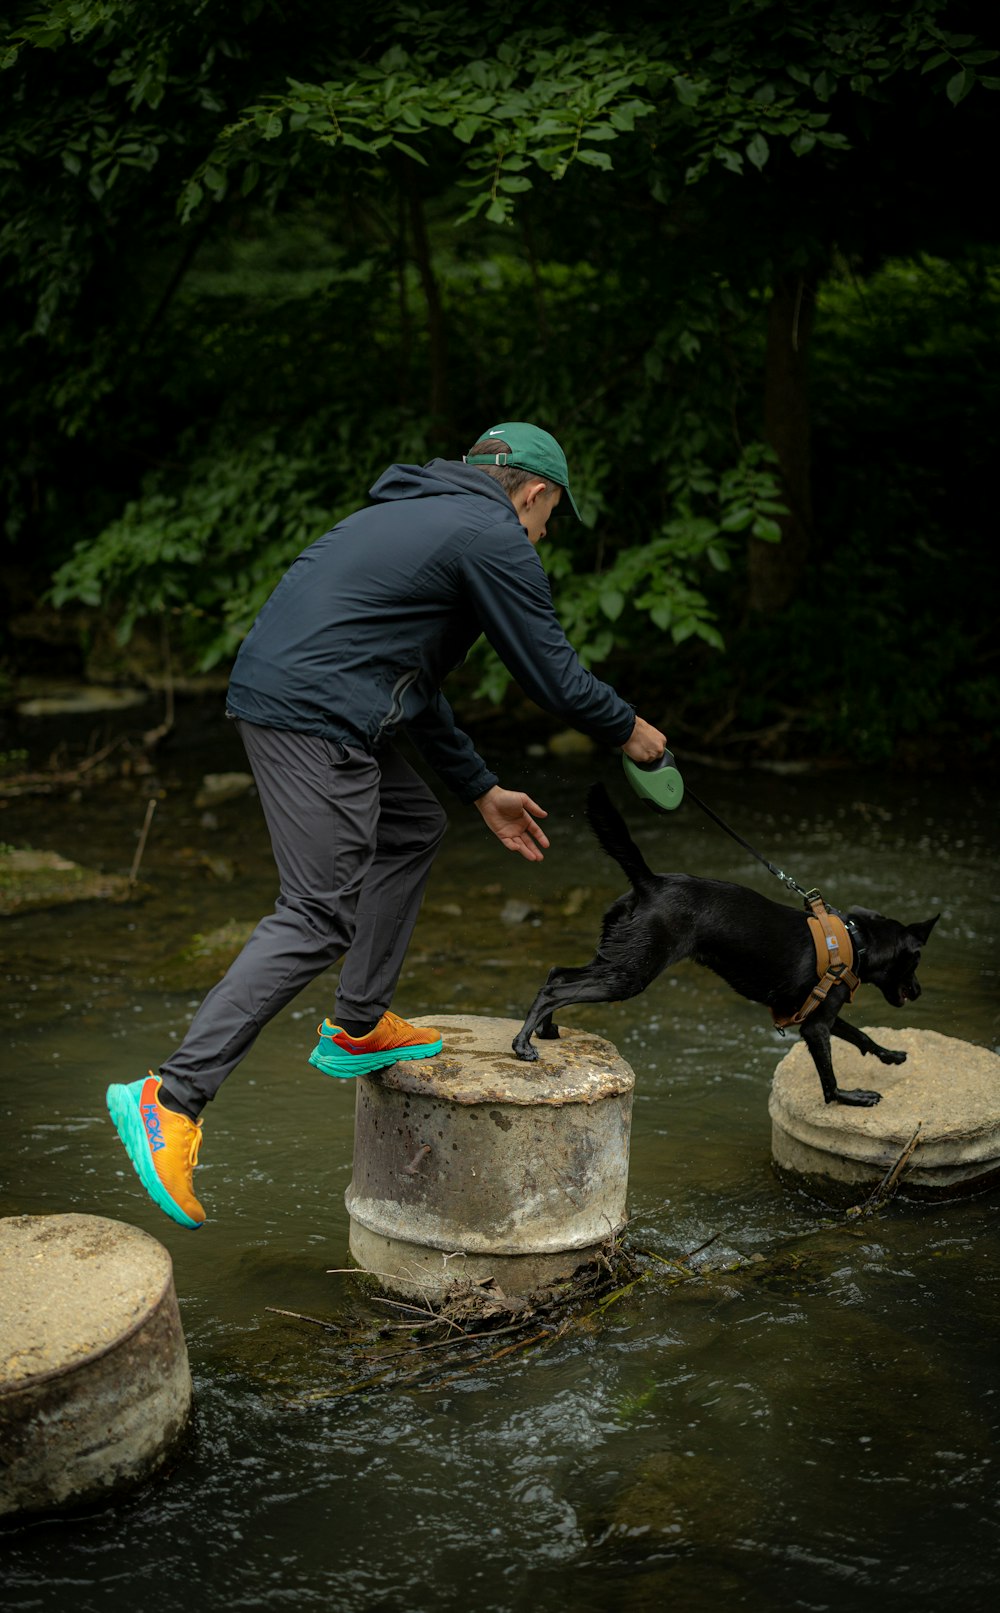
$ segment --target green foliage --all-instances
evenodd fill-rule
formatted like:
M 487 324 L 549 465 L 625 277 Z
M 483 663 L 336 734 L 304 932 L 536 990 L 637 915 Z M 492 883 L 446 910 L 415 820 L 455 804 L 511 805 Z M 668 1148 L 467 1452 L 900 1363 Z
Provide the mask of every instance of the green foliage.
M 707 566 L 718 572 L 729 572 L 740 534 L 748 530 L 770 542 L 781 537 L 773 515 L 785 512 L 773 470 L 774 455 L 764 444 L 752 444 L 743 450 L 739 463 L 718 474 L 700 460 L 667 476 L 667 492 L 673 513 L 646 543 L 627 545 L 603 571 L 583 577 L 575 575 L 573 548 L 557 548 L 546 561 L 551 575 L 560 580 L 559 595 L 561 613 L 586 665 L 605 659 L 616 643 L 609 625 L 619 622 L 626 608 L 646 614 L 655 629 L 678 645 L 693 635 L 719 650 L 724 644 L 715 622 L 715 611 L 698 584 Z
M 952 763 L 972 763 L 994 754 L 1000 714 L 992 613 L 982 605 L 995 591 L 995 480 L 990 435 L 1000 402 L 1000 256 L 980 251 L 954 263 L 930 258 L 893 260 L 863 282 L 845 271 L 825 284 L 817 312 L 813 362 L 818 407 L 814 493 L 826 536 L 799 594 L 777 622 L 744 622 L 734 636 L 738 654 L 700 670 L 700 695 L 708 709 L 729 710 L 723 741 L 738 749 L 740 735 L 782 725 L 782 744 L 880 765 L 901 754 L 924 764 L 945 745 Z
M 78 544 L 53 576 L 52 600 L 58 606 L 74 600 L 115 613 L 119 643 L 127 644 L 137 619 L 166 616 L 202 671 L 232 655 L 280 574 L 300 550 L 332 522 L 314 490 L 317 458 L 283 452 L 268 434 L 227 452 L 216 441 L 208 455 L 193 456 L 187 477 L 179 486 L 172 472 L 150 474 L 141 497 L 127 505 L 122 515 L 93 539 Z
M 292 555 L 351 507 L 389 460 L 458 453 L 485 419 L 517 414 L 545 422 L 565 440 L 586 525 L 554 528 L 546 548 L 558 606 L 585 660 L 610 678 L 670 692 L 689 684 L 690 729 L 767 722 L 794 698 L 832 747 L 863 731 L 865 754 L 886 755 L 916 707 L 947 724 L 940 688 L 950 678 L 967 725 L 984 724 L 995 680 L 953 572 L 980 579 L 990 501 L 974 455 L 986 456 L 980 427 L 997 373 L 993 260 L 965 249 L 993 228 L 977 191 L 975 160 L 989 144 L 993 49 L 959 27 L 946 0 L 899 1 L 862 11 L 839 0 L 681 0 L 611 8 L 601 0 L 424 5 L 387 0 L 322 7 L 245 0 L 23 0 L 0 24 L 4 140 L 0 162 L 5 529 L 21 563 L 53 579 L 53 597 L 114 611 L 124 637 L 140 614 L 168 614 L 199 665 L 225 659 Z M 813 368 L 814 559 L 787 621 L 746 622 L 746 551 L 780 536 L 786 471 L 767 451 L 762 385 L 770 288 L 795 279 L 820 291 Z M 928 629 L 936 597 L 955 626 L 903 677 L 906 622 Z M 835 703 L 814 674 L 829 653 L 819 624 L 832 616 L 844 626 L 844 665 Z M 887 680 L 867 655 L 879 613 L 888 618 Z M 483 684 L 499 697 L 502 677 L 486 665 Z
M 406 8 L 400 8 L 397 39 L 375 63 L 351 63 L 347 72 L 318 83 L 292 79 L 286 89 L 266 95 L 225 128 L 210 156 L 201 164 L 183 190 L 182 217 L 189 220 L 207 195 L 221 201 L 236 169 L 242 195 L 250 194 L 268 173 L 284 170 L 293 159 L 276 143 L 303 137 L 319 145 L 327 156 L 354 155 L 376 169 L 393 152 L 427 166 L 419 137 L 447 135 L 458 144 L 472 196 L 455 221 L 463 224 L 483 213 L 490 223 L 510 222 L 517 196 L 532 187 L 531 167 L 559 180 L 575 162 L 605 170 L 612 164 L 605 146 L 654 109 L 634 93 L 657 70 L 647 56 L 603 34 L 568 40 L 560 29 L 537 29 L 504 37 L 490 56 L 483 55 L 482 19 L 475 13 L 451 14 L 447 56 L 442 53 L 440 36 Z
M 653 666 L 664 659 L 664 644 L 675 647 L 694 637 L 716 651 L 725 648 L 717 623 L 717 610 L 701 585 L 706 569 L 728 573 L 742 533 L 749 529 L 770 542 L 781 536 L 772 516 L 785 512 L 773 471 L 774 454 L 761 443 L 745 448 L 739 463 L 718 475 L 701 461 L 668 478 L 668 494 L 674 513 L 647 542 L 623 547 L 601 571 L 581 572 L 578 567 L 579 544 L 571 540 L 544 545 L 541 554 L 551 580 L 560 618 L 585 667 L 600 667 L 623 643 L 633 644 L 645 627 Z M 498 702 L 509 683 L 509 676 L 493 652 L 480 645 L 478 694 Z

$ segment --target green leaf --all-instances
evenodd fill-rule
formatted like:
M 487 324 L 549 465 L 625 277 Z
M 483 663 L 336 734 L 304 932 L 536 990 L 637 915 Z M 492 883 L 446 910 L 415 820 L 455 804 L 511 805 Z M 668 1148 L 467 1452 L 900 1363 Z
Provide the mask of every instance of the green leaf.
M 728 552 L 721 544 L 710 544 L 706 551 L 709 560 L 714 569 L 720 572 L 728 571 L 730 567 L 730 558 Z
M 482 127 L 482 119 L 466 117 L 460 120 L 454 125 L 453 132 L 456 138 L 464 144 L 469 144 Z
M 956 106 L 966 97 L 971 90 L 976 80 L 976 73 L 971 69 L 964 68 L 949 80 L 946 86 L 946 93 L 949 100 Z
M 400 44 L 395 44 L 384 53 L 379 62 L 379 66 L 386 74 L 406 71 L 410 64 L 410 57 Z
M 518 193 L 532 189 L 532 183 L 529 179 L 518 176 L 511 176 L 503 175 L 498 182 L 498 188 L 509 193 Z
M 625 596 L 619 589 L 611 587 L 602 590 L 599 596 L 599 604 L 605 615 L 612 621 L 617 620 L 624 608 L 625 602 Z
M 720 522 L 721 530 L 732 532 L 744 530 L 754 518 L 754 509 L 749 506 L 739 506 L 727 512 Z
M 701 340 L 693 331 L 685 330 L 678 335 L 677 345 L 684 357 L 690 360 L 695 358 L 701 352 Z
M 796 82 L 807 87 L 811 84 L 811 76 L 808 70 L 800 66 L 794 64 L 790 64 L 785 67 L 786 74 Z
M 752 527 L 752 535 L 759 540 L 771 543 L 775 543 L 781 540 L 781 529 L 777 522 L 764 516 L 759 516 L 754 521 Z
M 696 106 L 699 99 L 699 93 L 695 85 L 686 76 L 678 75 L 673 80 L 673 86 L 678 99 L 684 106 Z
M 610 170 L 612 166 L 612 159 L 608 153 L 600 151 L 593 151 L 585 148 L 579 150 L 576 154 L 576 160 L 590 166 L 594 166 L 603 170 Z
M 393 147 L 411 158 L 422 166 L 428 166 L 427 160 L 421 152 L 401 139 L 395 138 L 392 141 Z
M 816 135 L 808 130 L 802 130 L 791 140 L 791 149 L 796 156 L 803 156 L 813 149 L 816 143 Z
M 746 146 L 746 154 L 751 163 L 760 171 L 769 158 L 769 147 L 766 138 L 758 131 Z
M 921 74 L 925 74 L 941 65 L 947 61 L 952 59 L 949 52 L 937 52 L 925 61 L 921 69 Z
M 485 215 L 490 222 L 497 223 L 506 223 L 509 215 L 509 204 L 505 204 L 501 199 L 497 198 L 490 202 Z

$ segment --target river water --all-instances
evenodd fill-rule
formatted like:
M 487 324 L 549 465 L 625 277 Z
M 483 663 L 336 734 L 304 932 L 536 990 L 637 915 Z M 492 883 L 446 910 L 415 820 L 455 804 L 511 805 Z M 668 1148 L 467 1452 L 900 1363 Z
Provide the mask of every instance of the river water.
M 194 802 L 200 772 L 243 765 L 223 721 L 164 752 L 158 777 L 111 784 L 80 799 L 18 799 L 0 813 L 0 837 L 128 873 L 149 787 L 163 792 L 142 865 L 145 898 L 129 906 L 84 905 L 0 920 L 5 963 L 0 1214 L 94 1213 L 127 1220 L 157 1236 L 171 1251 L 197 1396 L 192 1434 L 167 1471 L 116 1506 L 3 1534 L 0 1567 L 7 1609 L 168 1610 L 188 1597 L 201 1608 L 384 1610 L 658 1609 L 992 1609 L 999 1569 L 997 1336 L 1000 1328 L 996 1194 L 934 1206 L 897 1198 L 878 1216 L 849 1226 L 771 1173 L 767 1105 L 770 1076 L 789 1043 L 710 974 L 686 963 L 630 1004 L 577 1008 L 566 1020 L 611 1038 L 637 1072 L 630 1189 L 632 1243 L 671 1257 L 714 1242 L 694 1263 L 761 1254 L 764 1261 L 677 1287 L 651 1277 L 597 1320 L 538 1350 L 421 1382 L 345 1395 L 343 1338 L 275 1312 L 282 1309 L 362 1328 L 378 1314 L 345 1266 L 353 1093 L 305 1063 L 333 987 L 320 983 L 270 1025 L 209 1114 L 197 1185 L 210 1221 L 195 1235 L 164 1219 L 139 1190 L 102 1106 L 106 1083 L 133 1080 L 172 1049 L 211 975 L 175 961 L 194 933 L 255 920 L 274 897 L 269 848 L 253 797 L 226 802 L 208 820 Z M 991 792 L 973 781 L 843 772 L 793 778 L 688 769 L 691 785 L 771 859 L 839 905 L 860 903 L 911 921 L 942 913 L 920 969 L 924 994 L 898 1021 L 997 1048 L 997 817 Z M 667 818 L 644 812 L 629 796 L 614 759 L 508 759 L 501 771 L 548 807 L 552 850 L 538 867 L 505 855 L 467 809 L 455 808 L 396 1002 L 400 1012 L 521 1016 L 550 964 L 589 958 L 603 908 L 623 882 L 586 832 L 580 808 L 591 777 L 608 779 L 652 866 L 736 879 L 782 900 L 778 883 L 689 804 Z M 888 1024 L 896 1011 L 863 992 L 851 1014 L 857 1023 Z M 510 926 L 499 915 L 510 897 L 531 904 L 536 916 Z

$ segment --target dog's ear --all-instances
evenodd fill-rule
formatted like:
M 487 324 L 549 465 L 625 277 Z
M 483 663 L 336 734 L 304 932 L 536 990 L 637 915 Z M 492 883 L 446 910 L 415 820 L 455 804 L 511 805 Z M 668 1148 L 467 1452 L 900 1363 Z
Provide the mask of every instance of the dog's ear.
M 940 913 L 925 922 L 911 925 L 907 927 L 910 934 L 916 938 L 922 946 L 926 943 L 932 930 L 940 917 Z
M 856 906 L 851 906 L 848 910 L 847 918 L 855 918 L 871 920 L 879 919 L 883 916 L 876 911 L 864 907 Z

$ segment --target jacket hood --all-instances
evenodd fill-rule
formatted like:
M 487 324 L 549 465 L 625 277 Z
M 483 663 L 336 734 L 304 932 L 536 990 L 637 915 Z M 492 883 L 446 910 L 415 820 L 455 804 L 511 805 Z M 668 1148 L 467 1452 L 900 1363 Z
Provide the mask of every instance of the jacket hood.
M 461 462 L 437 458 L 422 466 L 395 463 L 384 472 L 370 489 L 370 497 L 378 502 L 456 494 L 471 494 L 495 500 L 512 509 L 510 498 L 495 480 L 476 467 L 467 466 Z

